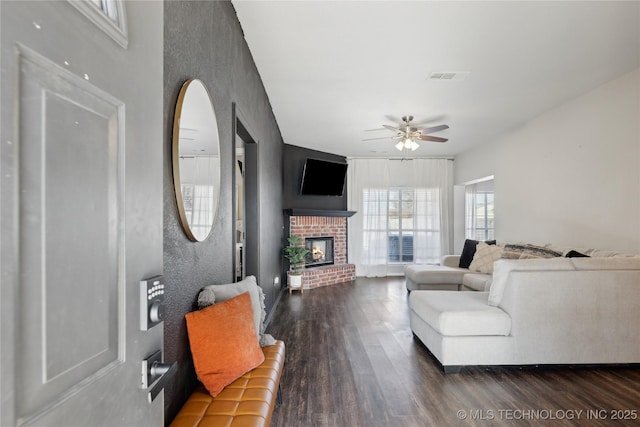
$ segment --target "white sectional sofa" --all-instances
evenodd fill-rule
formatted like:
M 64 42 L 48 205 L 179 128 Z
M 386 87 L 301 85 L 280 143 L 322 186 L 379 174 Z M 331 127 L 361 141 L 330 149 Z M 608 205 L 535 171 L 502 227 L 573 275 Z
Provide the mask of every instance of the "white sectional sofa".
M 459 370 L 461 366 L 476 365 L 600 364 L 629 364 L 640 363 L 640 257 L 558 258 L 545 259 L 501 259 L 495 262 L 492 279 L 488 291 L 466 292 L 439 290 L 413 290 L 409 297 L 411 329 L 443 366 L 446 372 Z M 438 273 L 442 279 L 465 282 L 465 272 Z M 407 288 L 411 279 L 407 277 Z
M 492 281 L 492 275 L 478 272 L 473 272 L 466 268 L 459 268 L 460 255 L 446 255 L 441 258 L 439 265 L 410 265 L 405 268 L 405 282 L 408 291 L 419 290 L 465 290 L 488 291 Z

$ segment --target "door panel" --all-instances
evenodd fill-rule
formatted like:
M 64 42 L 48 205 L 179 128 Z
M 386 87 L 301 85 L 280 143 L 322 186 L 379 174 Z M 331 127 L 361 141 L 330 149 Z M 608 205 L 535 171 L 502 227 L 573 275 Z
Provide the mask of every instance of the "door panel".
M 118 291 L 123 288 L 119 274 L 119 255 L 123 250 L 119 232 L 121 195 L 120 132 L 122 103 L 100 91 L 85 80 L 55 65 L 36 53 L 22 48 L 19 52 L 19 133 L 22 144 L 19 156 L 20 197 L 20 269 L 22 273 L 20 322 L 17 326 L 19 336 L 34 338 L 20 341 L 18 351 L 24 362 L 18 366 L 18 410 L 21 415 L 28 416 L 95 373 L 122 360 L 119 349 L 125 346 L 118 335 L 121 309 L 118 305 Z
M 0 390 L 0 426 L 163 426 L 163 398 L 148 403 L 147 390 L 141 390 L 141 360 L 162 346 L 162 327 L 139 331 L 139 280 L 162 273 L 162 56 L 163 6 L 161 2 L 129 2 L 118 8 L 119 22 L 128 22 L 129 42 L 118 39 L 67 1 L 0 1 L 2 61 L 2 116 L 0 158 L 1 305 L 0 350 L 2 386 Z

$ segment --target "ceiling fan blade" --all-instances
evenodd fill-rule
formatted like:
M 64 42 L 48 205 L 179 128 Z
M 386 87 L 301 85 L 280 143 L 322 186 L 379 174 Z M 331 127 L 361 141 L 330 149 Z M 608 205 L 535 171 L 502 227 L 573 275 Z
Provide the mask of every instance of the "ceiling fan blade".
M 445 117 L 444 115 L 437 115 L 439 116 L 435 116 L 427 117 L 427 118 L 412 122 L 413 125 L 420 125 L 435 122 L 442 121 L 446 118 Z
M 448 141 L 448 139 L 444 138 L 437 137 L 433 136 L 425 135 L 421 135 L 420 138 L 422 140 L 436 142 L 440 142 L 442 143 Z
M 372 138 L 362 139 L 362 141 L 366 141 L 379 140 L 389 140 L 393 138 L 391 137 L 380 137 L 378 138 Z
M 402 120 L 399 118 L 392 115 L 385 115 L 384 117 L 388 120 L 395 123 L 402 123 Z
M 401 132 L 401 130 L 392 126 L 388 125 L 383 125 L 383 127 L 394 132 Z
M 375 131 L 388 130 L 385 128 L 375 128 L 373 129 L 366 129 L 363 131 L 368 132 Z
M 438 132 L 444 130 L 449 129 L 449 126 L 447 125 L 437 125 L 439 126 L 435 126 L 422 129 L 422 133 L 424 134 L 428 134 Z

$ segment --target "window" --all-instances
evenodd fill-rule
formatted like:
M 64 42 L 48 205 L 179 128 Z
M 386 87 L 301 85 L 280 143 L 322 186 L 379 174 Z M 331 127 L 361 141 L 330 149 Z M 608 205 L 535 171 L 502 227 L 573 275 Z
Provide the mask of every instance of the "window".
M 388 262 L 413 262 L 414 205 L 414 189 L 404 188 L 389 189 L 388 220 L 388 231 L 387 235 L 388 243 Z
M 379 264 L 435 262 L 440 256 L 440 193 L 438 189 L 397 187 L 388 189 L 365 189 L 363 193 L 364 241 L 366 251 L 376 251 Z M 382 246 L 387 250 L 379 250 Z
M 126 49 L 128 45 L 128 35 L 124 4 L 124 0 L 68 0 L 68 3 L 74 7 L 101 30 L 108 35 L 122 47 Z
M 349 219 L 349 261 L 356 265 L 356 276 L 377 277 L 403 274 L 404 266 L 408 263 L 424 264 L 437 263 L 442 255 L 450 253 L 450 230 L 449 223 L 451 184 L 453 173 L 453 162 L 447 159 L 417 159 L 399 161 L 388 159 L 349 159 L 347 186 L 348 209 L 359 212 Z
M 493 178 L 479 182 L 470 184 L 465 186 L 466 232 L 466 238 L 477 240 L 491 240 L 495 239 L 494 201 L 494 183 Z
M 117 23 L 118 22 L 118 18 L 119 10 L 118 12 L 117 2 L 113 0 L 90 0 L 93 4 L 107 16 L 112 20 Z

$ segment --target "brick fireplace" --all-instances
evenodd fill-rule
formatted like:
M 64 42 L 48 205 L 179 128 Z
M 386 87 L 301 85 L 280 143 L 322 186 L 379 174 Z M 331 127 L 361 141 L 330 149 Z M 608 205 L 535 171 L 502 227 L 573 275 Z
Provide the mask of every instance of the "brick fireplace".
M 289 235 L 305 238 L 314 238 L 320 236 L 333 237 L 334 245 L 333 264 L 307 268 L 304 272 L 303 285 L 304 289 L 308 289 L 355 280 L 355 265 L 347 263 L 347 219 L 344 215 L 338 216 L 327 216 L 317 212 L 311 215 L 307 213 L 298 216 L 295 211 L 289 215 Z

